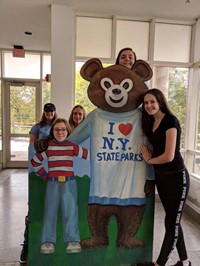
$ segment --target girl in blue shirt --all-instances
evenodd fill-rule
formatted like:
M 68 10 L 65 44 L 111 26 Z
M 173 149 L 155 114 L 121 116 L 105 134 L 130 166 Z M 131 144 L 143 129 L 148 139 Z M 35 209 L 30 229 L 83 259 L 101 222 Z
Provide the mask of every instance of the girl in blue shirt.
M 57 117 L 56 108 L 54 104 L 52 103 L 47 103 L 44 105 L 43 112 L 43 113 L 40 121 L 34 125 L 32 127 L 29 133 L 30 134 L 29 141 L 29 145 L 33 145 L 33 144 L 37 139 L 41 139 L 46 137 L 49 135 L 51 126 L 53 122 Z M 20 262 L 23 264 L 25 264 L 27 260 L 28 252 L 28 214 L 25 218 L 25 223 L 24 240 L 22 245 L 23 247 L 20 256 Z M 29 168 L 31 167 L 29 164 Z

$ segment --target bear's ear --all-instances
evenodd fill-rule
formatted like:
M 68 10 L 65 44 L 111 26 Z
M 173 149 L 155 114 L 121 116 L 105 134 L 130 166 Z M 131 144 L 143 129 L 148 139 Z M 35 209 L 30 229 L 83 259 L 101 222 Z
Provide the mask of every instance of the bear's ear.
M 80 73 L 83 78 L 88 81 L 91 81 L 94 76 L 99 70 L 103 69 L 103 67 L 101 61 L 97 58 L 93 58 L 91 59 L 90 59 L 84 63 L 84 64 L 81 68 Z
M 152 70 L 149 64 L 142 60 L 137 60 L 134 64 L 132 68 L 133 71 L 142 78 L 143 82 L 144 81 L 150 80 L 153 74 Z

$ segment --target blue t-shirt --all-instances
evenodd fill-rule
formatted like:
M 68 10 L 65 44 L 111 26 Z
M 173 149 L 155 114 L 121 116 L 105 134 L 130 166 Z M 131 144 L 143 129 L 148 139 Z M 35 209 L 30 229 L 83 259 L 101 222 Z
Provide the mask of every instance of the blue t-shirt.
M 41 139 L 44 138 L 49 135 L 51 126 L 50 124 L 45 124 L 41 126 L 39 123 L 36 123 L 31 129 L 29 133 L 30 134 L 34 135 L 34 137 L 35 135 L 37 139 Z

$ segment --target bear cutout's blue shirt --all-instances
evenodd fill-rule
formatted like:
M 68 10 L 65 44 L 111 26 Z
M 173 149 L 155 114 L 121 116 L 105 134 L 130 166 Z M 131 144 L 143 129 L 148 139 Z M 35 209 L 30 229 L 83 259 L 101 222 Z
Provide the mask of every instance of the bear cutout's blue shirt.
M 154 176 L 152 167 L 143 160 L 140 149 L 142 144 L 147 144 L 147 139 L 144 135 L 141 126 L 141 111 L 137 109 L 128 112 L 120 113 L 111 113 L 97 108 L 89 114 L 85 119 L 68 138 L 68 140 L 80 144 L 90 136 L 90 186 L 89 203 L 99 204 L 130 205 L 140 205 L 145 204 L 145 198 L 144 187 L 146 179 L 153 180 Z

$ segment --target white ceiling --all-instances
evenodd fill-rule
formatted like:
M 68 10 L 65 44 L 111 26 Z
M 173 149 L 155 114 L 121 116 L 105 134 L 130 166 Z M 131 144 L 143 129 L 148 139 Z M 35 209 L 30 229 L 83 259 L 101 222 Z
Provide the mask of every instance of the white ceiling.
M 109 15 L 116 15 L 140 17 L 144 17 L 169 18 L 188 21 L 196 19 L 200 17 L 200 0 L 97 0 L 21 0 L 0 0 L 0 48 L 7 48 L 12 49 L 14 45 L 22 45 L 25 50 L 31 50 L 50 51 L 50 40 L 51 14 L 50 7 L 52 4 L 59 5 L 66 5 L 73 6 L 77 12 L 98 13 Z M 25 30 L 33 33 L 31 36 L 25 35 Z

